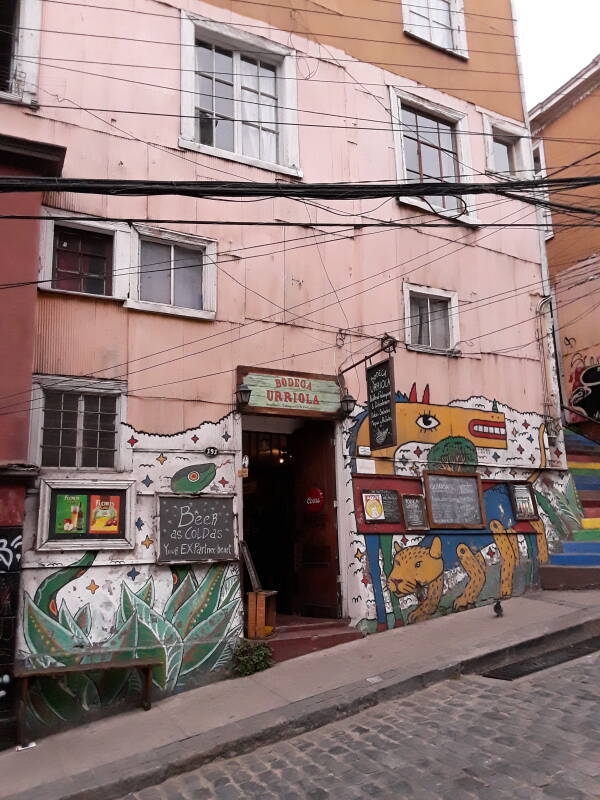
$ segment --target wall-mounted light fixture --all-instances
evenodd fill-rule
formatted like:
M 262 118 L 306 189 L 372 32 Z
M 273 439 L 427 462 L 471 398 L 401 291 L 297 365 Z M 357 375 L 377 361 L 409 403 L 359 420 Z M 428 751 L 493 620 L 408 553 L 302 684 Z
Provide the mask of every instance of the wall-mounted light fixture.
M 235 393 L 236 401 L 238 408 L 241 408 L 247 406 L 250 400 L 252 389 L 244 383 L 241 383 L 237 388 Z
M 352 413 L 356 405 L 356 399 L 346 391 L 340 402 L 342 413 L 344 417 L 349 417 Z

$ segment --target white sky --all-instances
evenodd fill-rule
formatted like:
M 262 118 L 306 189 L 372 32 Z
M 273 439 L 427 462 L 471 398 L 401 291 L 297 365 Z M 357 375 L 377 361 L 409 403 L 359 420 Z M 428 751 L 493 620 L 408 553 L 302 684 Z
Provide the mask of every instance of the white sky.
M 600 0 L 512 0 L 517 22 L 528 107 L 530 108 L 545 98 L 592 60 L 600 51 Z

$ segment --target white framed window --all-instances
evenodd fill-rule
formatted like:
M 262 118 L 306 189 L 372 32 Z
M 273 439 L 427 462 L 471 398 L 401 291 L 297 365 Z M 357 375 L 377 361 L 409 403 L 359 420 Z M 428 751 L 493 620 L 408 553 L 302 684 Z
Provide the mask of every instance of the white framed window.
M 31 436 L 30 441 L 30 460 L 46 471 L 118 471 L 120 466 L 120 425 L 125 413 L 125 396 L 127 385 L 125 381 L 38 375 L 33 376 Z
M 3 0 L 0 4 L 0 99 L 16 102 L 31 103 L 37 102 L 37 91 L 42 15 L 42 0 Z
M 494 117 L 488 114 L 484 114 L 484 130 L 486 150 L 486 171 L 501 178 L 508 179 L 512 178 L 521 179 L 530 168 L 526 145 L 528 134 L 526 129 L 498 117 Z
M 403 285 L 405 322 L 405 341 L 408 348 L 438 353 L 457 353 L 457 345 L 459 341 L 458 296 L 456 292 L 422 286 L 405 282 Z
M 409 34 L 434 46 L 465 58 L 468 57 L 464 9 L 464 0 L 402 0 L 404 31 Z
M 130 262 L 130 227 L 124 223 L 99 222 L 93 219 L 83 222 L 72 222 L 64 217 L 74 216 L 72 212 L 43 208 L 42 213 L 46 218 L 42 221 L 40 235 L 39 288 L 43 290 L 88 295 L 98 298 L 112 298 L 125 299 L 128 294 Z
M 278 172 L 300 176 L 297 119 L 297 99 L 294 51 L 267 39 L 243 32 L 228 26 L 182 12 L 181 21 L 181 116 L 181 147 Z
M 213 320 L 216 316 L 217 288 L 217 246 L 216 241 L 141 224 L 134 226 L 132 245 L 133 265 L 131 276 L 129 297 L 125 303 L 127 308 Z
M 538 179 L 546 176 L 546 165 L 543 141 L 533 142 L 532 154 L 533 160 L 533 177 Z M 552 213 L 550 209 L 542 207 L 539 210 L 546 241 L 554 236 L 554 232 L 552 222 Z M 541 199 L 548 201 L 550 196 L 547 190 L 542 190 L 538 192 Z
M 468 139 L 467 117 L 465 113 L 390 87 L 390 93 L 396 152 L 397 175 L 400 182 L 467 182 L 473 178 L 473 172 L 470 166 L 470 149 Z M 407 196 L 398 198 L 400 202 L 409 204 L 453 218 L 468 224 L 477 224 L 467 200 L 450 195 L 433 195 L 424 199 Z

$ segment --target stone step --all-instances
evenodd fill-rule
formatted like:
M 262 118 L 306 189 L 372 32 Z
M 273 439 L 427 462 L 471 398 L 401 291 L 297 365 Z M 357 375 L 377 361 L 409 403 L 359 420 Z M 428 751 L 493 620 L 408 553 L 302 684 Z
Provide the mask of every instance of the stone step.
M 600 567 L 600 552 L 564 552 L 551 554 L 549 558 L 549 564 L 555 566 L 596 566 Z
M 597 540 L 564 541 L 562 544 L 563 549 L 563 553 L 600 553 L 600 534 Z
M 543 590 L 591 589 L 600 588 L 600 567 L 596 566 L 573 566 L 541 565 L 539 569 L 540 585 Z
M 363 638 L 363 634 L 356 629 L 348 626 L 341 628 L 337 625 L 331 625 L 314 631 L 304 630 L 295 630 L 279 631 L 267 641 L 272 650 L 275 662 L 279 662 L 317 651 L 330 648 L 337 645 Z
M 291 615 L 279 615 L 278 613 L 276 623 L 276 632 L 279 633 L 312 631 L 317 632 L 322 629 L 329 629 L 336 628 L 347 629 L 351 621 L 346 618 L 336 619 L 303 617 Z

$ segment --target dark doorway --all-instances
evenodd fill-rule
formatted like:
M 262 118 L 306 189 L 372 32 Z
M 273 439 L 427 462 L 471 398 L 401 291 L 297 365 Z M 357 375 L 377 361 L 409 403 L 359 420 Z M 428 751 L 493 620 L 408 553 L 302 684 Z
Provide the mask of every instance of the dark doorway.
M 303 421 L 293 433 L 243 431 L 243 453 L 249 457 L 249 475 L 244 481 L 244 535 L 263 588 L 277 590 L 277 613 L 326 618 L 339 618 L 337 529 L 336 521 L 333 428 L 330 423 Z

